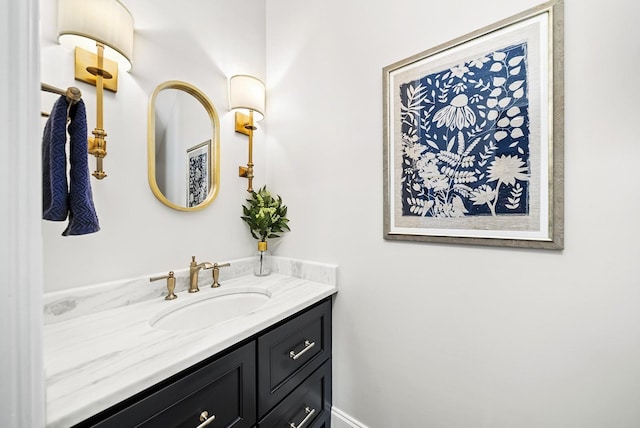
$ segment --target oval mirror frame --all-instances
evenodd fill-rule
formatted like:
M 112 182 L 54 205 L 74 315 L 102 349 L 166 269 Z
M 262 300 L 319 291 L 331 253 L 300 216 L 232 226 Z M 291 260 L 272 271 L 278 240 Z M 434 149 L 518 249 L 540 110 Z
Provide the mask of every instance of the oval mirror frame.
M 219 190 L 220 176 L 220 148 L 219 135 L 220 129 L 219 118 L 216 110 L 212 103 L 204 93 L 194 86 L 186 82 L 175 80 L 162 82 L 154 91 L 150 98 L 148 112 L 148 180 L 152 191 L 156 198 L 169 207 L 181 211 L 196 211 L 204 208 L 213 202 L 217 196 Z M 209 161 L 209 191 L 205 200 L 196 206 L 192 207 L 179 205 L 169 199 L 163 194 L 158 185 L 156 178 L 156 112 L 155 105 L 158 94 L 165 89 L 174 89 L 183 91 L 189 94 L 199 101 L 206 111 L 210 119 L 212 128 L 211 139 L 211 155 Z

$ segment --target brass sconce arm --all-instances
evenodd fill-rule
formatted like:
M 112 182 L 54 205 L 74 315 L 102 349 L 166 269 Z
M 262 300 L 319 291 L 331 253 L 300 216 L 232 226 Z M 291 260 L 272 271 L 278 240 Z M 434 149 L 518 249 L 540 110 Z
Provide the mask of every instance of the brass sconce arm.
M 96 128 L 92 131 L 93 137 L 88 138 L 88 152 L 96 157 L 96 170 L 91 174 L 99 180 L 106 177 L 103 167 L 103 159 L 107 154 L 105 132 L 103 124 L 103 96 L 105 88 L 117 92 L 118 63 L 127 71 L 131 68 L 134 32 L 132 15 L 119 0 L 105 0 L 88 2 L 84 0 L 58 0 L 58 39 L 61 44 L 75 49 L 75 79 L 96 86 Z
M 249 116 L 239 112 L 235 112 L 235 131 L 244 134 L 248 136 L 248 161 L 246 166 L 239 166 L 239 176 L 244 177 L 248 179 L 248 185 L 247 192 L 253 192 L 254 165 L 253 160 L 253 132 L 258 128 L 254 125 L 253 118 L 253 111 L 249 110 Z
M 96 157 L 96 170 L 91 174 L 99 180 L 107 176 L 103 169 L 103 158 L 107 155 L 106 144 L 106 138 L 107 134 L 103 128 L 103 102 L 104 86 L 103 79 L 110 79 L 114 76 L 104 69 L 104 45 L 98 42 L 96 43 L 97 51 L 97 67 L 87 67 L 86 70 L 96 78 L 96 101 L 97 105 L 96 112 L 96 127 L 91 133 L 95 136 L 89 138 L 88 152 Z
M 233 75 L 229 81 L 229 101 L 231 110 L 240 110 L 235 112 L 235 131 L 248 136 L 248 161 L 246 166 L 239 166 L 239 176 L 244 177 L 248 179 L 247 192 L 253 192 L 254 167 L 253 158 L 253 136 L 254 132 L 257 128 L 254 124 L 254 118 L 259 121 L 264 117 L 265 103 L 265 86 L 263 82 L 254 77 L 246 75 Z

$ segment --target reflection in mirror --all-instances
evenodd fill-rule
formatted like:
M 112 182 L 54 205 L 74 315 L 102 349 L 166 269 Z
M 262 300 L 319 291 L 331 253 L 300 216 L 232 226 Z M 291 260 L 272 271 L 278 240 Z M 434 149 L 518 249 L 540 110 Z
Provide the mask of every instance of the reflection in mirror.
M 211 203 L 217 195 L 219 184 L 219 122 L 216 110 L 206 96 L 191 84 L 179 81 L 168 81 L 159 85 L 151 96 L 149 107 L 148 142 L 148 164 L 149 184 L 155 196 L 166 205 L 177 210 L 190 211 L 201 209 Z

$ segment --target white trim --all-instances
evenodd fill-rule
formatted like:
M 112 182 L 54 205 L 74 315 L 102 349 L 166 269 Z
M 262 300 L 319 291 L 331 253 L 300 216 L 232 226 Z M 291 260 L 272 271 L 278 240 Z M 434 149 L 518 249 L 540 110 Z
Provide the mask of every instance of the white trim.
M 2 277 L 0 310 L 0 427 L 44 427 L 44 381 L 42 347 L 42 267 L 40 147 L 39 86 L 39 39 L 38 0 L 10 0 L 0 2 L 0 91 L 3 95 L 0 99 L 0 194 L 4 196 L 0 208 L 0 270 Z
M 331 428 L 368 428 L 367 426 L 353 418 L 341 410 L 333 406 L 331 414 Z

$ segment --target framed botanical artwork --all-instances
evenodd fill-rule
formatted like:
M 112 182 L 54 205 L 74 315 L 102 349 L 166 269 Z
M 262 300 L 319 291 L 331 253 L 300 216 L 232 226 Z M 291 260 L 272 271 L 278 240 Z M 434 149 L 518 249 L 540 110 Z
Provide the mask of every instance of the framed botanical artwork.
M 383 68 L 384 100 L 384 239 L 554 249 L 563 249 L 563 113 L 563 3 L 559 0 L 549 2 Z
M 192 147 L 187 150 L 187 196 L 186 207 L 194 207 L 204 202 L 209 194 L 210 180 L 209 160 L 210 154 L 211 141 L 209 140 Z

